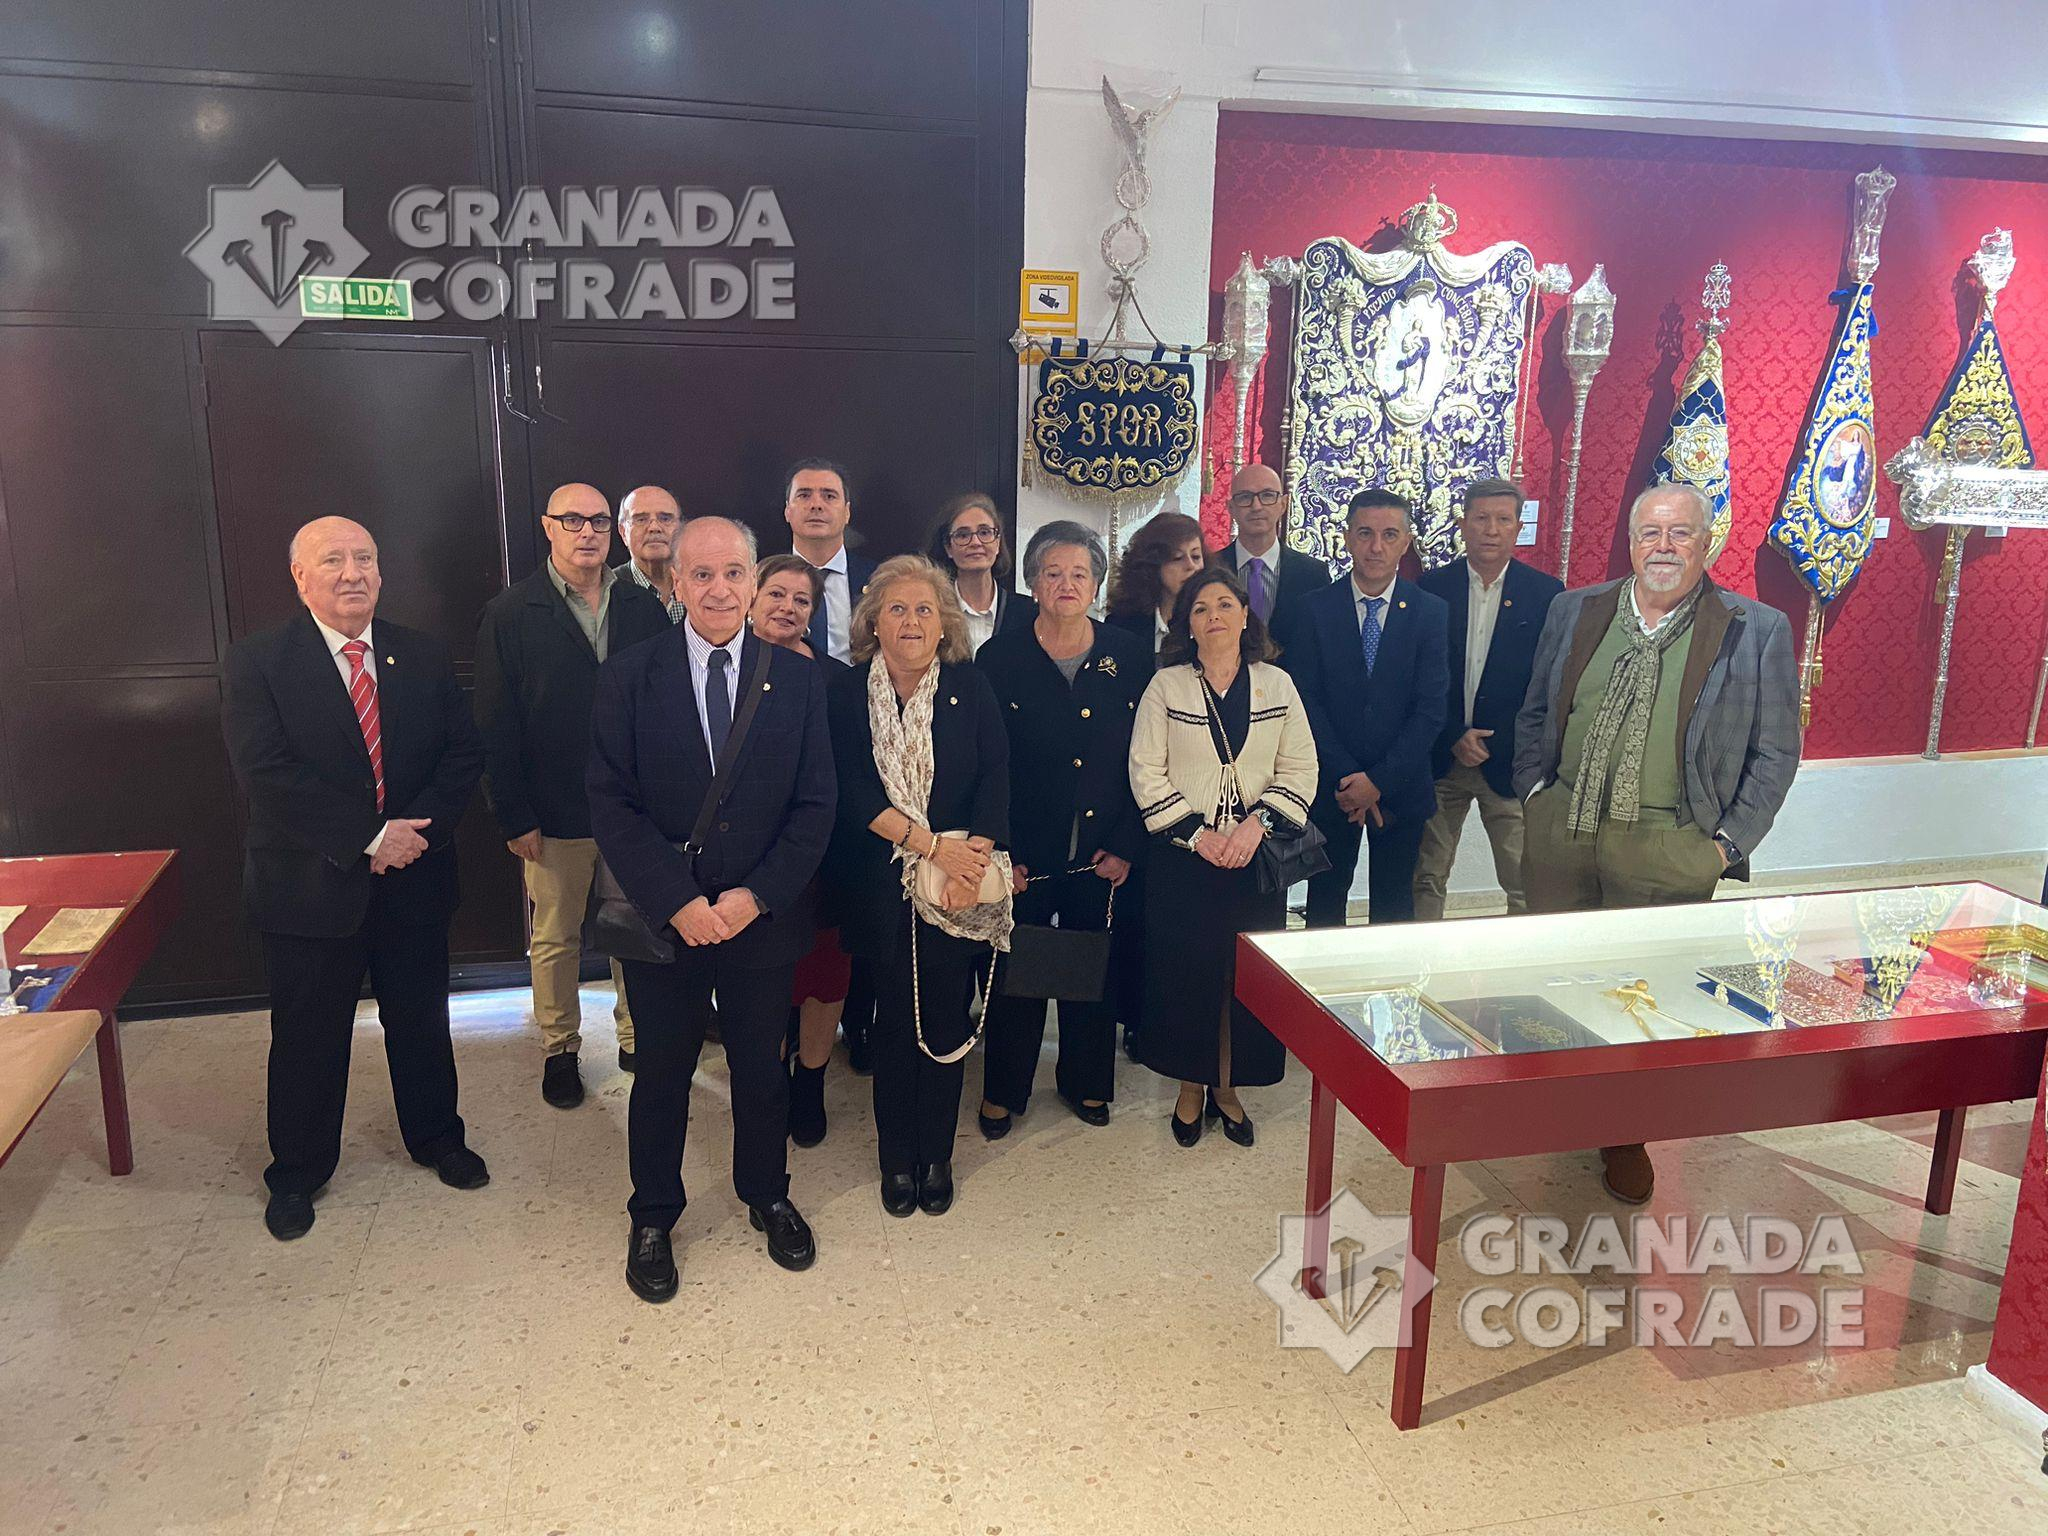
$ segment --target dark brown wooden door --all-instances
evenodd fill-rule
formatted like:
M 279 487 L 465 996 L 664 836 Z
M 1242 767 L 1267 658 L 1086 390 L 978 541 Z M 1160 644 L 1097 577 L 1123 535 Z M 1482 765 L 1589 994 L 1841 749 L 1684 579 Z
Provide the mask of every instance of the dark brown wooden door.
M 383 580 L 378 616 L 430 633 L 445 643 L 465 684 L 471 682 L 478 617 L 506 577 L 492 427 L 494 404 L 487 344 L 476 339 L 318 334 L 276 349 L 254 334 L 206 332 L 201 341 L 231 640 L 284 621 L 301 607 L 288 574 L 287 545 L 294 530 L 317 516 L 342 515 L 364 524 L 378 540 Z M 457 963 L 513 959 L 524 953 L 524 917 L 516 868 L 479 796 L 458 834 L 464 899 L 450 940 Z

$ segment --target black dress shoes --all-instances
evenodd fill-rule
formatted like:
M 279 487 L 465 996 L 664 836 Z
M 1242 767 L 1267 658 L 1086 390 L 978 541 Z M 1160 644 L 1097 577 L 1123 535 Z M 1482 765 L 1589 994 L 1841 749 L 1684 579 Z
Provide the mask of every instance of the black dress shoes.
M 272 1236 L 281 1242 L 294 1240 L 306 1234 L 314 1224 L 315 1216 L 311 1198 L 303 1194 L 273 1193 L 269 1198 L 264 1215 L 265 1225 Z
M 1104 1103 L 1090 1105 L 1078 1099 L 1061 1092 L 1060 1096 L 1079 1120 L 1091 1126 L 1105 1126 L 1109 1123 L 1110 1113 L 1108 1105 Z
M 1009 1134 L 1016 1117 L 1013 1113 L 1007 1113 L 1000 1117 L 992 1117 L 977 1111 L 977 1122 L 980 1132 L 986 1140 L 993 1141 L 1001 1139 Z
M 785 1198 L 765 1207 L 750 1207 L 750 1222 L 754 1229 L 765 1234 L 769 1255 L 776 1264 L 788 1270 L 801 1271 L 811 1266 L 816 1256 L 814 1239 L 810 1228 L 790 1201 Z
M 1223 1111 L 1211 1089 L 1205 1107 L 1208 1118 L 1220 1119 L 1225 1137 L 1238 1146 L 1249 1147 L 1254 1146 L 1255 1134 L 1254 1126 L 1247 1112 L 1234 1120 Z
M 618 1066 L 621 1071 L 628 1074 L 633 1074 L 636 1070 L 636 1062 L 635 1053 L 632 1049 L 621 1047 L 618 1052 Z
M 440 1158 L 434 1165 L 438 1177 L 445 1185 L 460 1190 L 473 1190 L 482 1188 L 489 1183 L 490 1176 L 483 1158 L 466 1147 L 459 1147 Z
M 571 1051 L 551 1055 L 545 1058 L 541 1091 L 543 1099 L 550 1105 L 559 1109 L 575 1108 L 584 1101 L 585 1091 L 578 1069 L 578 1054 Z
M 895 1217 L 909 1217 L 918 1206 L 918 1191 L 916 1182 L 910 1174 L 884 1174 L 881 1181 L 881 1202 L 886 1212 Z
M 1168 1114 L 1175 1141 L 1183 1148 L 1191 1148 L 1197 1144 L 1201 1137 L 1203 1129 L 1203 1121 L 1199 1114 L 1193 1122 L 1185 1122 L 1178 1117 L 1177 1107 Z
M 916 1182 L 917 1187 L 916 1204 L 928 1214 L 940 1215 L 946 1212 L 953 1202 L 954 1188 L 950 1160 L 922 1166 Z
M 864 1032 L 846 1035 L 846 1041 L 849 1064 L 852 1071 L 858 1076 L 870 1076 L 873 1070 L 872 1051 L 868 1035 Z
M 809 1068 L 792 1055 L 791 1063 L 788 1123 L 789 1136 L 799 1148 L 814 1148 L 826 1138 L 828 1125 L 824 1102 L 825 1067 Z
M 669 1231 L 654 1227 L 636 1227 L 631 1235 L 626 1266 L 626 1279 L 630 1289 L 643 1300 L 655 1304 L 667 1302 L 677 1294 L 678 1280 Z

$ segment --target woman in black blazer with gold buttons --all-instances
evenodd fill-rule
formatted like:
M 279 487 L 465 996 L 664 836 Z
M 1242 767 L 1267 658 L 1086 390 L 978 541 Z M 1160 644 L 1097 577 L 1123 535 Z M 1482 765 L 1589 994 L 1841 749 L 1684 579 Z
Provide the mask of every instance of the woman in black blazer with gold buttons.
M 1152 651 L 1145 639 L 1088 617 L 1108 567 L 1102 544 L 1092 531 L 1073 521 L 1056 521 L 1037 530 L 1025 554 L 1024 570 L 1038 607 L 1031 626 L 987 641 L 976 657 L 1004 711 L 1010 751 L 1011 849 L 1018 878 L 1030 877 L 1015 902 L 1016 921 L 1098 931 L 1110 922 L 1113 891 L 1124 885 L 1147 840 L 1128 778 L 1128 752 L 1137 703 L 1152 673 Z M 982 1134 L 1000 1138 L 1027 1109 L 1046 1022 L 1043 1000 L 1004 996 L 1002 968 L 988 1003 Z M 1116 998 L 1113 980 L 1099 1003 L 1060 1001 L 1057 1090 L 1084 1123 L 1105 1125 L 1113 1092 Z
M 872 1038 L 874 1099 L 884 1208 L 892 1215 L 945 1212 L 953 1198 L 951 1155 L 964 1076 L 964 1063 L 936 1061 L 970 1040 L 969 1007 L 976 982 L 990 974 L 991 945 L 944 931 L 914 910 L 903 877 L 903 864 L 932 858 L 950 879 L 949 910 L 968 905 L 994 850 L 1009 840 L 1010 788 L 1008 751 L 1000 709 L 982 673 L 966 663 L 967 629 L 951 584 L 928 560 L 902 555 L 879 567 L 851 618 L 854 667 L 831 683 L 827 707 L 840 786 L 837 820 L 825 867 L 841 917 L 841 940 L 850 954 L 875 964 L 879 996 Z M 929 708 L 928 738 L 905 741 L 905 753 L 929 753 L 930 789 L 914 818 L 891 793 L 877 755 L 874 712 L 892 707 L 904 728 Z

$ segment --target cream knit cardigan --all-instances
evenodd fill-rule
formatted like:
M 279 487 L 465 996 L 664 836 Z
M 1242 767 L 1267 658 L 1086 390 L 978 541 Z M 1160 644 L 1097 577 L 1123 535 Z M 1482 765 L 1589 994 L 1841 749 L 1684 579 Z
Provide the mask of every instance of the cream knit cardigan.
M 1130 752 L 1130 780 L 1148 832 L 1159 833 L 1193 813 L 1213 827 L 1223 792 L 1223 772 L 1209 727 L 1202 682 L 1191 663 L 1181 663 L 1158 670 L 1138 705 Z M 1239 782 L 1248 810 L 1262 805 L 1297 826 L 1305 823 L 1317 785 L 1318 760 L 1306 712 L 1290 675 L 1275 665 L 1256 662 L 1250 666 L 1251 718 L 1249 733 L 1237 757 Z

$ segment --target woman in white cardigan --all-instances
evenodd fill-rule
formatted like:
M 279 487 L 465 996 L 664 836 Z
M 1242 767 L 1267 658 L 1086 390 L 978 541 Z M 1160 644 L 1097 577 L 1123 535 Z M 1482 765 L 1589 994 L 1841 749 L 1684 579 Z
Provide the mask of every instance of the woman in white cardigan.
M 1284 1072 L 1285 1048 L 1234 999 L 1235 935 L 1283 928 L 1286 893 L 1261 891 L 1251 862 L 1264 838 L 1300 836 L 1317 783 L 1317 755 L 1304 707 L 1288 674 L 1268 662 L 1273 648 L 1235 576 L 1219 566 L 1190 576 L 1178 595 L 1166 655 L 1138 707 L 1130 758 L 1131 782 L 1152 842 L 1147 879 L 1144 1004 L 1137 1048 L 1141 1062 L 1181 1084 L 1171 1128 L 1180 1146 L 1193 1146 L 1201 1134 L 1205 1109 L 1235 1144 L 1251 1146 L 1254 1129 L 1235 1088 L 1278 1083 Z

